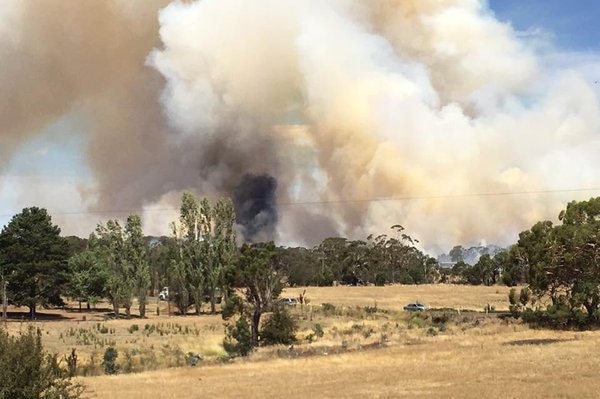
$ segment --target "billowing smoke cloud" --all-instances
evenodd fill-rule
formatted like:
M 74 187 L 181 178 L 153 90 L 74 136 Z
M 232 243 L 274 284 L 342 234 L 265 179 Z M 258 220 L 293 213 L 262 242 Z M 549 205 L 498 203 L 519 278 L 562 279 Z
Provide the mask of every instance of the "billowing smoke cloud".
M 455 243 L 510 242 L 516 233 L 542 218 L 552 218 L 573 195 L 465 195 L 461 194 L 513 193 L 558 188 L 598 187 L 597 172 L 600 168 L 600 104 L 592 86 L 575 70 L 552 71 L 553 80 L 542 79 L 550 73 L 538 64 L 540 59 L 509 26 L 496 20 L 482 0 L 260 0 L 246 3 L 236 0 L 168 1 L 44 2 L 9 0 L 0 16 L 0 56 L 5 65 L 0 80 L 0 162 L 9 158 L 17 146 L 54 118 L 68 112 L 83 112 L 89 125 L 88 160 L 95 174 L 96 185 L 89 189 L 87 200 L 95 210 L 172 205 L 180 191 L 191 189 L 208 196 L 232 194 L 244 174 L 271 176 L 277 184 L 278 222 L 252 231 L 249 237 L 274 237 L 281 241 L 312 244 L 328 235 L 338 234 L 356 237 L 387 231 L 390 225 L 401 223 L 429 249 L 447 249 Z M 157 214 L 145 216 L 156 224 Z
M 242 177 L 240 182 L 233 191 L 232 196 L 236 214 L 236 221 L 245 240 L 251 242 L 257 242 L 271 240 L 274 238 L 275 229 L 278 217 L 276 198 L 277 180 L 268 174 L 256 175 L 247 174 Z

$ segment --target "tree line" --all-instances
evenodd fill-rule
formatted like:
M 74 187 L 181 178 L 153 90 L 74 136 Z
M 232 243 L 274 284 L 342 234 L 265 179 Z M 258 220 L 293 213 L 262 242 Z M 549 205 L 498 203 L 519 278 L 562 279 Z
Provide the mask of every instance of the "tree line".
M 139 316 L 145 317 L 147 296 L 169 286 L 172 302 L 181 314 L 201 313 L 203 303 L 210 303 L 210 313 L 217 313 L 216 304 L 222 300 L 227 304 L 235 297 L 236 289 L 246 289 L 246 303 L 258 307 L 250 313 L 261 313 L 279 293 L 274 285 L 264 292 L 269 283 L 294 286 L 326 286 L 338 284 L 413 284 L 436 283 L 528 285 L 531 292 L 528 307 L 538 310 L 545 296 L 557 310 L 590 324 L 599 320 L 600 292 L 600 198 L 570 203 L 559 216 L 560 225 L 542 220 L 519 235 L 518 241 L 507 249 L 494 254 L 483 254 L 473 266 L 459 260 L 452 268 L 441 268 L 435 260 L 417 248 L 418 241 L 407 234 L 401 225 L 392 226 L 390 235 L 369 236 L 364 240 L 351 240 L 341 237 L 329 237 L 313 248 L 275 246 L 271 243 L 237 245 L 234 205 L 226 197 L 213 202 L 186 193 L 182 196 L 179 219 L 171 224 L 171 236 L 158 238 L 144 237 L 139 216 L 130 214 L 123 225 L 117 219 L 101 223 L 88 238 L 62 237 L 45 208 L 27 208 L 13 217 L 0 234 L 0 276 L 10 304 L 29 307 L 31 316 L 35 317 L 36 307 L 62 306 L 67 297 L 91 307 L 104 298 L 110 302 L 116 316 L 131 316 L 132 308 L 137 299 Z M 249 287 L 260 276 L 260 287 Z

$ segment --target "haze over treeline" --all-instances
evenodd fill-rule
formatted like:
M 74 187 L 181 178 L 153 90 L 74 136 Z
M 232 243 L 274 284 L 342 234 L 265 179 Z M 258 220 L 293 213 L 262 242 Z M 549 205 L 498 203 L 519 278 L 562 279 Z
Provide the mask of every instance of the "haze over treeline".
M 117 210 L 140 210 L 150 234 L 166 233 L 168 222 L 176 218 L 179 194 L 186 189 L 208 197 L 233 196 L 243 236 L 250 241 L 274 239 L 278 242 L 313 245 L 328 236 L 363 237 L 370 233 L 387 232 L 391 224 L 401 223 L 430 250 L 447 250 L 457 243 L 508 243 L 537 220 L 552 218 L 574 194 L 518 195 L 514 193 L 598 187 L 596 176 L 600 166 L 600 106 L 593 84 L 575 69 L 561 70 L 549 65 L 543 51 L 552 51 L 496 19 L 484 1 L 468 0 L 359 1 L 355 0 L 262 0 L 248 3 L 235 0 L 174 1 L 158 0 L 66 1 L 3 0 L 0 10 L 0 170 L 4 171 L 19 149 L 48 125 L 67 115 L 77 115 L 82 125 L 63 134 L 85 135 L 85 162 L 91 169 L 93 182 L 78 184 L 79 202 L 93 213 L 73 216 L 54 214 L 65 233 L 87 234 L 100 219 L 114 217 Z M 2 179 L 0 183 L 19 193 L 19 204 L 58 207 L 60 194 L 45 193 L 32 199 L 35 183 L 27 179 Z

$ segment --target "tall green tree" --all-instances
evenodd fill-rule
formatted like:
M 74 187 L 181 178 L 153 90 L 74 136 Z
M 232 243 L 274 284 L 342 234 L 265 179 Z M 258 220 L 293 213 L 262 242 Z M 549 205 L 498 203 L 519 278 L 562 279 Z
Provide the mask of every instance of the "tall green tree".
M 130 317 L 132 304 L 135 291 L 135 282 L 133 278 L 132 266 L 127 257 L 127 251 L 125 234 L 123 228 L 118 220 L 110 220 L 103 224 L 99 224 L 96 229 L 97 240 L 94 249 L 103 262 L 107 275 L 107 294 L 112 303 L 115 317 L 119 317 L 119 311 L 121 305 L 125 308 L 126 316 Z
M 231 268 L 236 250 L 235 215 L 233 204 L 230 199 L 219 199 L 213 207 L 206 198 L 199 200 L 191 193 L 183 193 L 180 211 L 180 230 L 181 260 L 183 264 L 174 264 L 174 268 L 181 272 L 185 267 L 187 275 L 188 290 L 192 297 L 196 307 L 196 312 L 200 314 L 200 307 L 205 297 L 208 297 L 211 307 L 211 313 L 216 313 L 216 303 L 219 289 L 224 289 L 224 277 L 227 270 Z
M 101 261 L 94 250 L 87 248 L 86 249 L 71 256 L 69 260 L 68 285 L 67 290 L 68 296 L 79 302 L 79 308 L 81 311 L 81 303 L 86 302 L 89 308 L 90 304 L 94 305 L 107 294 L 105 292 L 107 280 L 106 272 Z
M 140 317 L 144 318 L 146 315 L 146 300 L 148 291 L 150 287 L 150 271 L 148 261 L 148 253 L 146 243 L 143 235 L 141 218 L 137 214 L 132 214 L 127 219 L 125 227 L 126 245 L 126 254 L 127 260 L 130 266 L 129 270 L 131 274 L 128 278 L 132 279 L 136 296 L 138 300 L 139 310 Z
M 182 230 L 181 240 L 180 240 L 182 251 L 182 261 L 185 265 L 178 265 L 179 268 L 185 267 L 186 273 L 187 289 L 193 299 L 194 305 L 196 310 L 196 314 L 200 314 L 202 302 L 204 301 L 204 292 L 206 285 L 206 261 L 205 263 L 206 252 L 201 240 L 202 240 L 201 230 L 202 226 L 211 223 L 210 215 L 205 215 L 201 213 L 201 205 L 199 201 L 192 193 L 187 192 L 182 195 L 180 211 L 180 223 Z
M 226 272 L 232 268 L 237 248 L 236 249 L 235 213 L 233 204 L 230 199 L 223 198 L 218 200 L 212 209 L 208 205 L 207 201 L 203 201 L 201 208 L 203 215 L 211 215 L 212 224 L 204 223 L 202 227 L 205 268 L 205 274 L 212 315 L 216 313 L 216 303 L 219 288 L 223 292 L 227 291 L 224 280 Z M 205 216 L 201 220 L 206 221 L 210 219 Z
M 37 306 L 59 306 L 64 305 L 61 295 L 67 282 L 66 274 L 68 267 L 69 246 L 67 241 L 60 236 L 60 228 L 53 224 L 50 216 L 44 208 L 31 207 L 14 216 L 0 234 L 0 272 L 8 281 L 8 301 L 18 306 L 25 306 L 29 307 L 31 317 L 35 318 Z

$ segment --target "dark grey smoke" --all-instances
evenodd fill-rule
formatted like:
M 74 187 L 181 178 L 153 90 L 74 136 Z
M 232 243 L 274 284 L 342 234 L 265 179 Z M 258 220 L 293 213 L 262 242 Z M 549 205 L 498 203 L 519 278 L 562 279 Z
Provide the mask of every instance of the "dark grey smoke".
M 256 175 L 250 174 L 245 174 L 233 192 L 233 200 L 236 213 L 236 218 L 242 234 L 245 241 L 252 242 L 271 240 L 274 238 L 275 229 L 278 218 L 276 199 L 277 180 L 272 176 L 265 174 Z

